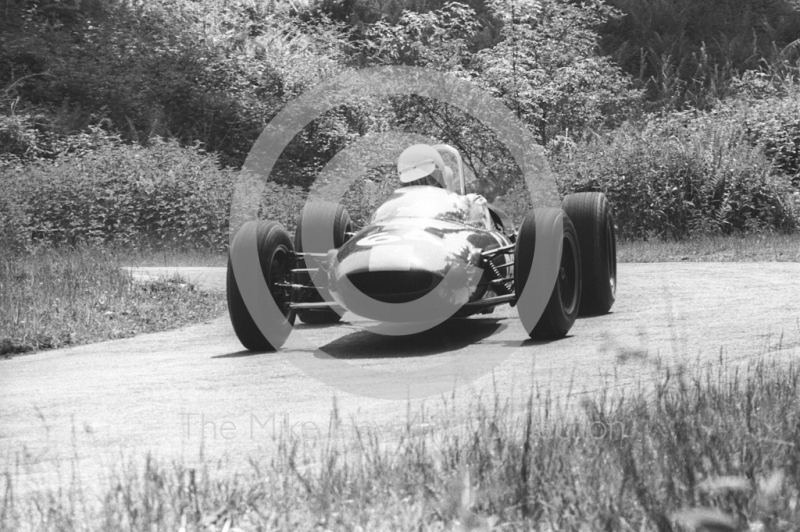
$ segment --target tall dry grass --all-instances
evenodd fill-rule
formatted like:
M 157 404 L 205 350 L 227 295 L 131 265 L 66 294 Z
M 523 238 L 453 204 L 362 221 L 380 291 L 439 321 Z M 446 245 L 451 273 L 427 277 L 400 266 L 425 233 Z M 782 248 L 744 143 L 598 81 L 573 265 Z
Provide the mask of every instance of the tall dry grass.
M 97 500 L 86 501 L 78 489 L 15 494 L 16 477 L 6 471 L 0 518 L 4 530 L 222 530 L 226 531 L 287 530 L 637 530 L 661 532 L 683 530 L 798 530 L 800 477 L 800 367 L 760 361 L 739 369 L 721 363 L 701 370 L 662 369 L 657 384 L 622 395 L 607 390 L 581 402 L 581 414 L 569 417 L 547 393 L 532 391 L 527 407 L 513 407 L 499 397 L 471 405 L 463 414 L 445 403 L 443 415 L 412 411 L 395 431 L 344 423 L 335 407 L 327 433 L 313 440 L 290 431 L 277 434 L 274 453 L 253 457 L 249 471 L 232 475 L 222 463 L 206 462 L 200 469 L 148 459 L 122 467 Z

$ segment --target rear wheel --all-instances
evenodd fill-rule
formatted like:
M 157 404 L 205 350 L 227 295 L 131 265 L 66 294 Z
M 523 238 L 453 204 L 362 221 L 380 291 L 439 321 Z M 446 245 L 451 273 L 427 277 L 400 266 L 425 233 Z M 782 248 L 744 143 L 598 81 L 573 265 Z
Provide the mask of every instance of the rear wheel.
M 550 209 L 527 213 L 519 229 L 515 251 L 515 289 L 518 301 L 517 305 L 521 321 L 532 338 L 557 338 L 564 337 L 575 322 L 580 304 L 582 287 L 580 253 L 576 231 L 572 223 L 564 213 Z M 534 254 L 546 252 L 541 245 L 537 248 L 536 235 L 536 226 L 541 223 L 543 227 L 552 227 L 555 216 L 561 216 L 563 229 L 562 236 L 562 252 L 558 267 L 558 273 L 546 307 L 533 327 L 532 322 L 534 309 L 528 308 L 531 304 L 519 298 L 527 283 L 536 281 L 530 278 L 533 264 Z
M 265 315 L 268 321 L 267 326 L 270 330 L 278 331 L 287 321 L 290 326 L 294 323 L 294 312 L 287 309 L 286 305 L 290 302 L 291 294 L 289 289 L 277 285 L 290 281 L 294 257 L 291 239 L 287 231 L 277 222 L 257 221 L 256 238 L 257 253 L 262 275 L 274 303 L 281 310 L 281 315 L 274 315 L 267 311 Z M 231 250 L 227 268 L 227 300 L 230 318 L 235 332 L 240 341 L 245 348 L 256 351 L 273 351 L 281 347 L 285 338 L 278 340 L 282 335 L 278 334 L 270 341 L 264 336 L 250 313 L 242 295 L 242 290 L 249 290 L 236 280 Z
M 583 278 L 583 291 L 579 312 L 583 315 L 598 315 L 607 313 L 614 304 L 617 284 L 617 268 L 615 230 L 611 206 L 604 194 L 597 192 L 586 192 L 566 195 L 562 207 L 572 221 L 576 229 L 580 246 Z
M 295 248 L 298 252 L 317 253 L 327 253 L 329 249 L 331 231 L 332 235 L 333 248 L 340 248 L 347 239 L 347 233 L 352 231 L 352 223 L 349 215 L 345 208 L 339 204 L 322 202 L 313 202 L 306 204 L 297 221 L 297 227 L 295 235 Z M 323 294 L 327 295 L 325 279 L 321 277 L 322 273 L 318 272 L 297 272 L 294 277 L 294 282 L 305 286 L 316 286 L 316 290 L 306 289 L 299 290 L 297 297 L 297 302 L 321 302 L 325 300 Z M 332 309 L 315 309 L 298 311 L 298 317 L 303 323 L 312 324 L 332 324 L 341 321 L 341 315 Z M 297 268 L 315 268 L 319 267 L 319 261 L 310 259 L 298 261 Z M 308 249 L 303 248 L 303 227 L 307 232 L 306 244 Z M 316 283 L 312 284 L 313 275 L 320 275 L 319 279 L 314 277 Z

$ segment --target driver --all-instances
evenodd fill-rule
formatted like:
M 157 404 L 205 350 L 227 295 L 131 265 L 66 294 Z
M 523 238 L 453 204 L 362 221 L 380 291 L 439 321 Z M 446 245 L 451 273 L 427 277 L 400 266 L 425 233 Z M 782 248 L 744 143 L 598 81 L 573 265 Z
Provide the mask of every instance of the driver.
M 438 151 L 428 144 L 415 144 L 405 149 L 398 158 L 397 167 L 401 182 L 406 186 L 412 186 L 425 185 L 438 187 L 452 192 L 453 180 L 453 171 L 445 163 Z
M 404 186 L 415 186 L 424 185 L 438 187 L 453 193 L 455 188 L 452 169 L 447 166 L 438 151 L 430 145 L 424 144 L 415 144 L 405 149 L 398 158 L 397 166 L 400 179 Z M 480 195 L 471 193 L 463 196 L 468 206 L 467 219 L 471 225 L 482 226 L 488 229 L 495 227 L 489 212 L 488 205 L 484 197 Z

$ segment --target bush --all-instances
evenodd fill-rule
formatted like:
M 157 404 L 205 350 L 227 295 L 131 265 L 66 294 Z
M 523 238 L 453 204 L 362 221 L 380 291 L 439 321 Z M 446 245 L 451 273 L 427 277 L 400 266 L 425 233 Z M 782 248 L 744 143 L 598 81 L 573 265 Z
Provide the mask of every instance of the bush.
M 559 146 L 554 155 L 556 169 L 562 176 L 562 193 L 591 190 L 602 190 L 615 205 L 621 236 L 625 238 L 647 238 L 658 237 L 681 238 L 694 234 L 729 234 L 734 232 L 773 231 L 793 231 L 800 227 L 800 204 L 797 193 L 786 176 L 774 169 L 761 144 L 752 142 L 742 124 L 746 123 L 747 109 L 731 105 L 709 113 L 682 112 L 652 119 L 641 124 L 629 124 L 584 144 Z
M 228 223 L 232 194 L 239 173 L 230 169 L 220 169 L 216 157 L 206 154 L 200 147 L 182 148 L 177 142 L 155 139 L 147 149 L 137 145 L 105 145 L 93 151 L 64 153 L 52 162 L 40 160 L 26 165 L 8 165 L 6 175 L 0 184 L 5 192 L 0 199 L 0 237 L 9 245 L 20 247 L 32 242 L 75 245 L 80 242 L 92 244 L 107 243 L 124 246 L 136 246 L 198 248 L 220 251 L 228 248 Z M 261 203 L 262 214 L 292 227 L 304 195 L 298 190 L 268 182 Z
M 765 154 L 773 163 L 774 170 L 789 178 L 796 187 L 800 187 L 800 88 L 791 85 L 785 97 L 779 98 L 755 99 L 748 98 L 742 103 L 747 106 L 748 111 L 743 122 L 746 137 L 752 144 L 762 146 Z

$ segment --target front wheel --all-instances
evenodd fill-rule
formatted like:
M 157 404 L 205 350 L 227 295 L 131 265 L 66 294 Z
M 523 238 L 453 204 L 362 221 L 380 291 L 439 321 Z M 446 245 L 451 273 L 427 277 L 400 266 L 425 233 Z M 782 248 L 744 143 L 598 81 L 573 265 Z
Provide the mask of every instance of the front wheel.
M 233 243 L 227 266 L 227 300 L 230 318 L 236 335 L 246 349 L 256 351 L 275 351 L 283 345 L 294 322 L 295 313 L 287 308 L 291 298 L 291 290 L 279 285 L 289 283 L 294 260 L 293 244 L 287 231 L 277 222 L 260 221 L 250 222 L 243 226 Z M 246 239 L 247 233 L 255 230 L 255 253 L 250 249 L 242 249 L 253 242 Z M 251 309 L 266 330 L 269 339 L 264 335 L 251 314 Z M 260 267 L 260 272 L 251 270 L 249 261 L 257 259 Z M 234 260 L 239 274 L 239 279 L 234 271 Z M 243 292 L 247 294 L 249 304 L 244 301 Z M 262 294 L 263 288 L 262 279 L 268 291 Z M 270 297 L 274 305 L 265 299 Z
M 560 338 L 565 336 L 574 324 L 580 304 L 582 284 L 580 251 L 576 231 L 568 216 L 559 209 L 538 209 L 526 215 L 519 229 L 515 251 L 515 288 L 518 312 L 523 325 L 531 338 Z M 527 283 L 538 281 L 531 276 L 535 253 L 557 253 L 557 250 L 545 249 L 545 242 L 536 242 L 536 228 L 539 224 L 547 232 L 558 226 L 557 217 L 559 217 L 563 228 L 561 236 L 561 255 L 557 265 L 546 259 L 543 263 L 558 268 L 555 283 L 546 306 L 535 324 L 532 323 L 538 311 L 536 298 L 520 298 Z M 548 289 L 545 286 L 529 288 L 534 292 Z

